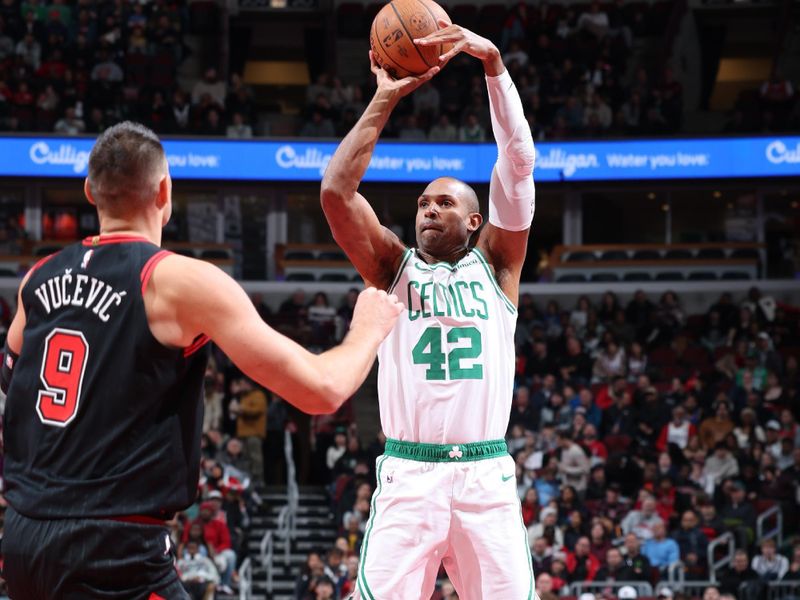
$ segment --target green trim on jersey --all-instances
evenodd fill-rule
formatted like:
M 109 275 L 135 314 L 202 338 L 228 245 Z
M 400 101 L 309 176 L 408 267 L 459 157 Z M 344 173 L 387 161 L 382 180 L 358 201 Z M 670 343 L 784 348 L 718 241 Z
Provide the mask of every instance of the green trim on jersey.
M 387 293 L 391 294 L 396 286 L 411 255 L 413 249 L 407 248 L 404 252 L 403 257 L 393 281 L 390 287 L 388 288 Z
M 440 462 L 469 462 L 490 459 L 509 455 L 507 445 L 504 439 L 481 442 L 458 444 L 438 444 L 420 443 L 387 439 L 383 456 L 390 456 L 410 460 L 435 463 Z
M 522 515 L 521 504 L 520 506 L 520 523 L 522 527 L 525 549 L 524 551 L 527 556 L 527 564 L 528 562 L 530 581 L 529 592 L 527 600 L 532 600 L 534 597 L 534 588 L 535 590 L 534 576 L 532 564 L 532 557 L 528 539 L 528 532 Z
M 376 514 L 377 499 L 382 490 L 383 484 L 381 474 L 383 465 L 389 456 L 384 455 L 379 459 L 376 476 L 377 482 L 377 489 L 373 495 L 370 514 L 361 550 L 360 563 L 359 569 L 360 575 L 357 579 L 357 585 L 363 596 L 370 600 L 375 600 L 375 597 L 370 588 L 367 582 L 365 572 L 365 565 L 370 534 L 374 525 Z
M 494 287 L 496 292 L 503 301 L 509 311 L 513 314 L 517 314 L 517 309 L 501 289 L 496 279 L 489 266 L 489 264 L 482 252 L 476 247 L 474 250 Z

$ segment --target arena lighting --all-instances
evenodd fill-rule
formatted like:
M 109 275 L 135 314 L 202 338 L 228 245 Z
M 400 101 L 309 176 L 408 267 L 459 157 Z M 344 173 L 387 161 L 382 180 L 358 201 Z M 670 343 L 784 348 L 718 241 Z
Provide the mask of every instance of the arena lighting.
M 656 194 L 654 192 L 650 192 L 646 195 L 649 200 L 653 200 L 656 198 Z
M 720 191 L 715 191 L 713 192 L 713 196 L 716 200 L 717 199 L 721 198 L 722 194 Z
M 800 177 L 800 135 L 743 138 L 683 139 L 564 142 L 540 142 L 536 144 L 537 155 L 535 173 L 536 182 L 623 181 L 789 177 Z M 319 181 L 337 145 L 337 141 L 279 140 L 194 139 L 165 139 L 164 143 L 173 178 L 203 180 L 290 181 Z M 472 183 L 487 183 L 498 152 L 495 144 L 467 144 L 409 143 L 386 141 L 377 145 L 364 182 L 428 182 L 435 177 L 450 176 Z M 84 177 L 93 139 L 85 137 L 0 137 L 0 176 L 35 177 Z

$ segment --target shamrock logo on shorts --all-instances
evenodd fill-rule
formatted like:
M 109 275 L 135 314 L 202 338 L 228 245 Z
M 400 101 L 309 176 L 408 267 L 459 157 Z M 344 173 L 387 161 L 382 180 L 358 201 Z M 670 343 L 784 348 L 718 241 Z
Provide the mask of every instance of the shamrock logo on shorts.
M 452 459 L 459 459 L 463 456 L 463 452 L 460 450 L 458 445 L 454 445 L 449 453 L 449 457 Z

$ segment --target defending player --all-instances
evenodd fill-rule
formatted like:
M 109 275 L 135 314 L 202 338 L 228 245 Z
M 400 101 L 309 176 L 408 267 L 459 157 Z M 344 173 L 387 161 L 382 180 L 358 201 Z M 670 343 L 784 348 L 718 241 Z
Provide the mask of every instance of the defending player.
M 391 296 L 370 288 L 359 296 L 350 332 L 341 345 L 317 357 L 265 325 L 237 282 L 211 264 L 160 250 L 161 231 L 171 215 L 171 182 L 164 150 L 155 134 L 139 124 L 123 123 L 103 132 L 92 149 L 84 192 L 99 213 L 100 233 L 39 262 L 27 275 L 20 286 L 17 312 L 8 334 L 2 381 L 8 396 L 5 415 L 5 497 L 8 503 L 3 541 L 4 571 L 11 597 L 18 599 L 128 598 L 132 599 L 187 598 L 176 573 L 165 520 L 192 503 L 197 494 L 202 416 L 202 386 L 208 354 L 206 342 L 213 340 L 245 374 L 310 413 L 332 412 L 362 384 L 378 347 L 403 307 Z
M 425 45 L 452 42 L 456 46 L 440 59 L 442 63 L 463 51 L 484 62 L 498 156 L 490 184 L 489 219 L 472 249 L 470 239 L 483 223 L 477 198 L 472 188 L 457 179 L 441 178 L 430 183 L 419 198 L 416 220 L 417 249 L 406 248 L 394 233 L 381 226 L 373 210 L 357 190 L 384 124 L 399 100 L 438 72 L 437 66 L 423 76 L 395 81 L 372 63 L 379 87 L 362 117 L 339 146 L 322 181 L 321 201 L 333 235 L 368 283 L 397 294 L 407 308 L 379 350 L 379 397 L 382 427 L 388 438 L 385 453 L 377 462 L 377 485 L 362 546 L 356 597 L 371 600 L 413 600 L 431 597 L 440 560 L 463 600 L 523 600 L 535 597 L 530 553 L 516 489 L 515 466 L 504 441 L 511 405 L 515 357 L 513 339 L 519 283 L 534 206 L 534 147 L 518 94 L 493 43 L 455 25 L 439 22 L 443 29 L 416 43 Z

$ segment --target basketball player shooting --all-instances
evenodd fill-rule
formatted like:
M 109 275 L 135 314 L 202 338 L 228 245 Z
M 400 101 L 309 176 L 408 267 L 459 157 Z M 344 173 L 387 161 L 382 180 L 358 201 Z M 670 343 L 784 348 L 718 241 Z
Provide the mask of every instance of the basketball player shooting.
M 4 574 L 11 597 L 22 600 L 113 598 L 161 600 L 188 599 L 173 565 L 174 554 L 166 521 L 195 501 L 198 485 L 203 398 L 202 386 L 208 357 L 208 340 L 213 340 L 245 374 L 309 413 L 333 412 L 359 387 L 371 368 L 378 347 L 403 307 L 383 291 L 368 288 L 358 298 L 350 331 L 340 346 L 316 356 L 264 324 L 243 289 L 220 269 L 208 263 L 160 249 L 161 233 L 172 212 L 172 185 L 164 149 L 153 131 L 128 121 L 104 131 L 90 153 L 85 196 L 97 208 L 101 232 L 37 263 L 20 285 L 17 312 L 8 333 L 2 372 L 2 390 L 6 391 L 4 496 L 8 503 L 3 540 Z
M 379 400 L 382 426 L 387 438 L 385 453 L 377 460 L 377 485 L 362 546 L 355 598 L 371 600 L 429 599 L 442 561 L 462 600 L 523 600 L 535 597 L 531 558 L 517 494 L 514 460 L 509 456 L 504 439 L 510 413 L 515 357 L 513 338 L 516 320 L 519 282 L 534 210 L 534 146 L 517 91 L 493 43 L 461 27 L 440 21 L 441 30 L 415 42 L 420 46 L 453 43 L 452 49 L 439 58 L 441 66 L 461 51 L 481 60 L 485 69 L 493 129 L 499 150 L 489 191 L 489 221 L 480 232 L 474 247 L 469 243 L 483 221 L 475 191 L 462 181 L 447 177 L 432 181 L 417 199 L 416 248 L 407 248 L 393 232 L 383 227 L 358 189 L 380 134 L 397 102 L 440 71 L 437 65 L 421 76 L 394 80 L 371 60 L 378 87 L 363 116 L 340 144 L 322 180 L 321 202 L 334 236 L 368 284 L 398 295 L 406 308 L 379 351 Z

